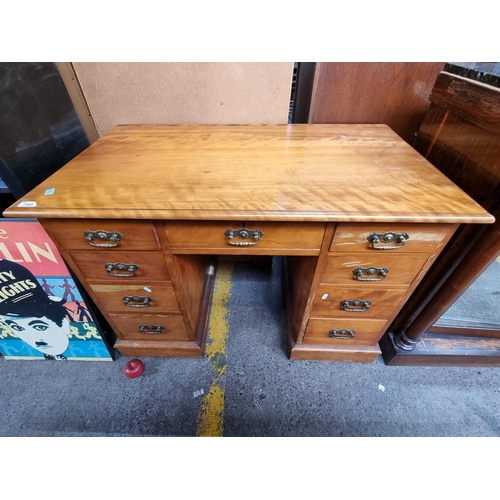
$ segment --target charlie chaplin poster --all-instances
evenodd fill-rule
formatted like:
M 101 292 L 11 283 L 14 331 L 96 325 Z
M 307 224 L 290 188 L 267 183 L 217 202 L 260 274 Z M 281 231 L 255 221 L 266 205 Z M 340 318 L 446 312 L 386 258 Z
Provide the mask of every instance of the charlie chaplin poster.
M 56 247 L 38 222 L 1 220 L 0 225 L 0 352 L 6 359 L 88 360 L 112 360 L 98 327 Z

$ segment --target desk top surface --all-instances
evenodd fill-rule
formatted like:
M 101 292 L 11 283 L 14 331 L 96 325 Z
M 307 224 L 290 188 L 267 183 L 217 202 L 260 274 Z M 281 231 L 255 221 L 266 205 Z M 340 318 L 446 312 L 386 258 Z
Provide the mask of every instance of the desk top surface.
M 335 221 L 492 223 L 494 218 L 385 125 L 294 125 L 125 125 L 116 127 L 4 212 L 7 217 L 215 220 Z

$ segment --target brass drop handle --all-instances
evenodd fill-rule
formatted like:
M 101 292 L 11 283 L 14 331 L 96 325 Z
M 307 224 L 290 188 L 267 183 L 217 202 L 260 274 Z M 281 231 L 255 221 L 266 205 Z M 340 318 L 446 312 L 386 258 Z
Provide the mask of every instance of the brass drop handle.
M 352 271 L 353 275 L 354 275 L 354 279 L 361 281 L 380 281 L 384 279 L 389 271 L 386 267 L 381 268 L 371 267 L 366 268 L 358 267 Z M 378 275 L 378 277 L 370 277 L 375 275 Z M 369 277 L 362 277 L 365 275 Z
M 117 247 L 124 236 L 116 230 L 112 231 L 98 230 L 92 231 L 88 229 L 84 231 L 83 235 L 88 244 L 95 247 L 108 248 Z M 93 240 L 99 240 L 110 243 L 94 243 Z
M 369 309 L 372 304 L 370 300 L 360 300 L 354 299 L 356 300 L 344 300 L 340 302 L 341 309 L 348 312 L 365 312 Z
M 387 232 L 382 234 L 375 232 L 367 236 L 367 240 L 371 243 L 371 248 L 378 250 L 392 250 L 402 248 L 408 239 L 410 238 L 408 234 L 404 232 L 402 233 Z M 383 245 L 386 243 L 391 243 L 393 242 L 397 244 L 391 245 Z
M 337 329 L 333 329 L 329 331 L 329 336 L 333 338 L 342 340 L 343 339 L 350 339 L 354 337 L 356 333 L 356 330 Z
M 162 325 L 144 324 L 139 324 L 138 327 L 141 333 L 143 334 L 152 335 L 161 334 L 164 328 Z
M 122 299 L 125 306 L 130 307 L 141 308 L 148 307 L 150 303 L 152 300 L 150 297 L 146 296 L 123 296 Z
M 108 274 L 113 277 L 134 277 L 135 273 L 139 268 L 139 266 L 133 263 L 126 264 L 118 262 L 117 263 L 113 263 L 105 262 L 104 266 Z
M 230 245 L 239 246 L 245 246 L 256 245 L 264 234 L 260 229 L 251 230 L 244 227 L 236 230 L 229 228 L 223 233 L 227 237 L 227 241 Z M 234 238 L 243 239 L 252 239 L 255 241 L 251 241 L 237 242 L 233 241 Z

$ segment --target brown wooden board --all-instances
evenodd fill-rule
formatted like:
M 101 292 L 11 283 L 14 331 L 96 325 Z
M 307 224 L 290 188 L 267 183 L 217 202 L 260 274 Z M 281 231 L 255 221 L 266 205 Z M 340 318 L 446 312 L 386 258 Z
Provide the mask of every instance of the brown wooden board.
M 348 62 L 342 63 L 322 62 L 316 64 L 316 72 L 312 98 L 309 123 L 385 123 L 407 142 L 412 144 L 429 105 L 429 97 L 437 75 L 444 67 L 444 63 L 436 62 Z

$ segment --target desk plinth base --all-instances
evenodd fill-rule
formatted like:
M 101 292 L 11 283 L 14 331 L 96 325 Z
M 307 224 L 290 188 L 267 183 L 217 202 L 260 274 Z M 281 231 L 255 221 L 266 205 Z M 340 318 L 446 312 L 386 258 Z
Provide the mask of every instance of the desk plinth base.
M 363 346 L 335 347 L 317 345 L 295 344 L 290 350 L 289 357 L 293 360 L 333 361 L 346 362 L 372 363 L 381 353 L 379 346 Z
M 385 333 L 379 344 L 381 348 L 383 357 L 386 365 L 395 366 L 446 366 L 465 367 L 469 366 L 488 367 L 500 367 L 500 338 L 478 338 L 477 336 L 447 335 L 424 333 L 413 351 L 404 351 L 395 346 L 391 333 Z
M 149 357 L 172 358 L 201 358 L 203 353 L 203 349 L 195 343 L 180 343 L 176 344 L 171 342 L 161 342 L 135 341 L 117 340 L 114 346 L 123 356 L 130 357 Z

